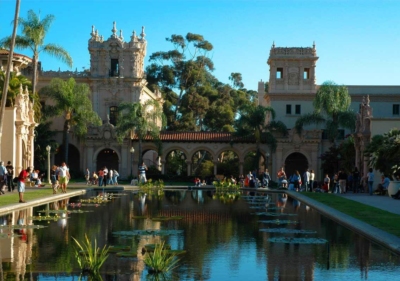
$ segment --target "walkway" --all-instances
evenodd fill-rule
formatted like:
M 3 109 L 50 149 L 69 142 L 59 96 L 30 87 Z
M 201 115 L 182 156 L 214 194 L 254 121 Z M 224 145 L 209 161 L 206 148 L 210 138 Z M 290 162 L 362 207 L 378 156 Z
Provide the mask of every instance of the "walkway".
M 396 200 L 392 198 L 387 195 L 382 196 L 376 195 L 372 196 L 366 193 L 344 193 L 346 194 L 342 194 L 338 195 L 341 196 L 351 200 L 381 209 L 392 213 L 400 215 L 400 200 Z

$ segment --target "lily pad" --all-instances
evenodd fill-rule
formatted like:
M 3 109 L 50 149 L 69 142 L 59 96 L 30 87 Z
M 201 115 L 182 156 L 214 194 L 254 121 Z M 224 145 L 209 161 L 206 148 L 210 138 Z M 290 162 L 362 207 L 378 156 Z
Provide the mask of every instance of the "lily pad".
M 176 216 L 168 217 L 164 216 L 162 217 L 158 217 L 152 218 L 152 221 L 165 221 L 176 220 L 180 220 L 184 218 L 183 216 Z
M 44 228 L 48 226 L 36 225 L 2 225 L 1 224 L 0 229 L 35 229 Z
M 275 220 L 260 220 L 259 223 L 274 224 L 295 224 L 299 223 L 297 221 L 287 220 L 281 220 L 277 219 Z
M 174 235 L 183 233 L 183 230 L 162 230 L 154 229 L 156 230 L 150 229 L 146 229 L 148 230 L 139 230 L 123 231 L 113 232 L 114 235 L 119 236 L 147 236 L 145 235 L 159 236 Z
M 121 245 L 117 246 L 110 246 L 108 252 L 111 253 L 123 252 L 127 252 L 131 251 L 131 247 L 129 246 L 124 246 Z
M 262 215 L 267 216 L 297 216 L 297 214 L 291 213 L 281 213 L 265 212 L 257 212 L 253 214 L 260 216 Z
M 295 244 L 324 244 L 328 242 L 328 240 L 321 238 L 299 238 L 281 237 L 273 237 L 268 239 L 269 242 L 276 243 Z
M 126 251 L 124 252 L 117 252 L 116 255 L 118 257 L 127 257 L 136 258 L 137 256 L 137 252 L 131 252 L 133 251 L 126 252 Z
M 12 233 L 0 233 L 0 239 L 5 239 L 13 237 L 20 237 L 23 235 Z
M 294 234 L 313 234 L 317 232 L 313 230 L 291 229 L 285 228 L 268 228 L 266 229 L 260 229 L 258 230 L 262 232 L 273 233 L 277 233 Z

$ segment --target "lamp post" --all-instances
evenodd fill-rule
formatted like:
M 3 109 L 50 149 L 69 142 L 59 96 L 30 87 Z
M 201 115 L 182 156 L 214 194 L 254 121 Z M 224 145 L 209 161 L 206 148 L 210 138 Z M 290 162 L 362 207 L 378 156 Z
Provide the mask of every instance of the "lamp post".
M 49 184 L 50 182 L 50 156 L 51 148 L 48 144 L 46 147 L 46 149 L 48 158 L 47 161 L 48 159 L 48 163 L 47 178 Z
M 133 165 L 133 155 L 135 151 L 133 147 L 132 146 L 130 150 L 131 156 L 131 180 L 133 177 L 132 169 Z

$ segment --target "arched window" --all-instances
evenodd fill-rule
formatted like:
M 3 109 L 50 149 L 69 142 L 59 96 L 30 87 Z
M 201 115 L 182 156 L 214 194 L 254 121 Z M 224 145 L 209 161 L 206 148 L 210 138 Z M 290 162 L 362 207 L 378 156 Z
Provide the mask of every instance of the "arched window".
M 118 107 L 116 106 L 111 106 L 110 108 L 109 106 L 109 111 L 110 123 L 114 125 L 115 126 L 117 122 L 118 111 Z

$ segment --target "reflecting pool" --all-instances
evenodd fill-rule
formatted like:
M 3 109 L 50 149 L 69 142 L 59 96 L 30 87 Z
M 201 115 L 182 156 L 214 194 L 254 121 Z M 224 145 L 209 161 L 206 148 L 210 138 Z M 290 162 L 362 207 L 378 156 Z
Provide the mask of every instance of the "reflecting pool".
M 82 242 L 86 233 L 93 242 L 95 238 L 99 245 L 126 246 L 135 254 L 124 258 L 112 252 L 101 270 L 103 280 L 159 280 L 149 275 L 143 261 L 142 249 L 145 245 L 164 241 L 174 250 L 185 250 L 186 254 L 180 255 L 179 266 L 166 276 L 166 280 L 354 280 L 397 280 L 400 272 L 400 261 L 399 256 L 321 215 L 316 210 L 282 194 L 251 193 L 238 195 L 230 194 L 217 194 L 213 191 L 195 190 L 165 191 L 163 196 L 151 196 L 128 192 L 116 193 L 106 204 L 88 199 L 100 195 L 93 191 L 81 197 L 75 197 L 41 206 L 11 213 L 0 217 L 0 280 L 78 280 L 80 271 L 75 258 L 75 246 L 72 237 Z

